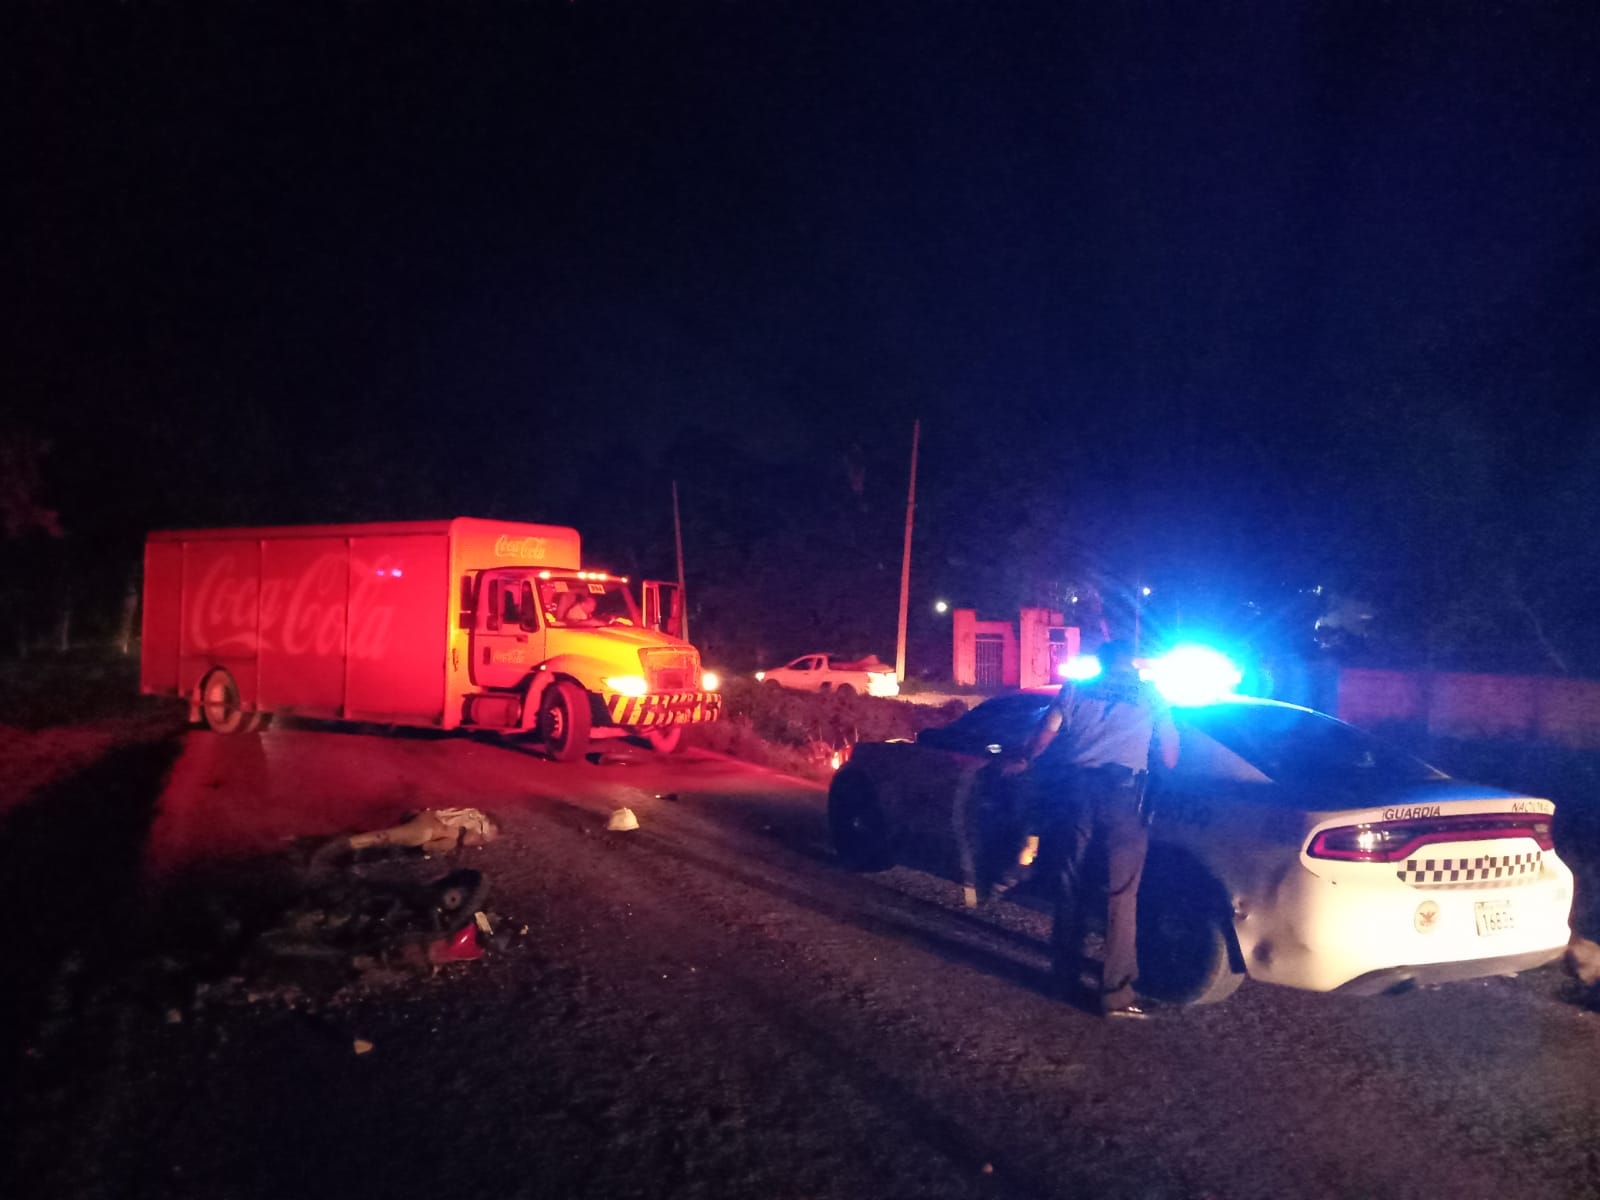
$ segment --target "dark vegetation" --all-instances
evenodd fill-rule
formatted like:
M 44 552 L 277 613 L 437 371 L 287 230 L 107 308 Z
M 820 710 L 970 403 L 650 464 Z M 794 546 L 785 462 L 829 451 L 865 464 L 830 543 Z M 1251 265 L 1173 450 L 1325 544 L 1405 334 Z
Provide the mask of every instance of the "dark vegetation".
M 760 684 L 748 679 L 732 679 L 724 685 L 725 707 L 722 721 L 691 731 L 693 744 L 776 769 L 824 778 L 831 773 L 830 760 L 834 754 L 857 742 L 913 738 L 921 729 L 950 722 L 968 709 L 963 700 L 951 700 L 939 706 L 855 694 L 813 693 Z
M 84 646 L 66 653 L 38 652 L 26 659 L 0 660 L 0 725 L 31 731 L 101 719 L 134 716 L 156 711 L 170 703 L 138 695 L 138 653 L 125 657 L 113 649 L 97 646 Z

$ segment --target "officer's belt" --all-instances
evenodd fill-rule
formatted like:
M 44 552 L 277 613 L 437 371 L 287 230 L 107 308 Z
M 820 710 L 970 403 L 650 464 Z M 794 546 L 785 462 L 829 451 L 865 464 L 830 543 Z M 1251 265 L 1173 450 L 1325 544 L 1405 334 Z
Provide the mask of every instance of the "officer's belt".
M 1131 768 L 1118 764 L 1105 764 L 1097 766 L 1076 766 L 1072 769 L 1086 782 L 1109 788 L 1132 787 L 1135 782 L 1136 772 Z

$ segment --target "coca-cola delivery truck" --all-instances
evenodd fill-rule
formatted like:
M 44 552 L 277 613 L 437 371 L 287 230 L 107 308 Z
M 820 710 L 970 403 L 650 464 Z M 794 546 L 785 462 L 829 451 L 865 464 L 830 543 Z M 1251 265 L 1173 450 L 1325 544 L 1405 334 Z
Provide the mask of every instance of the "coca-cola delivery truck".
M 640 735 L 662 750 L 674 750 L 684 724 L 714 720 L 721 710 L 715 675 L 702 671 L 699 653 L 676 634 L 682 598 L 672 585 L 646 581 L 639 604 L 623 577 L 581 568 L 579 533 L 567 527 L 460 518 L 449 521 L 157 532 L 148 536 L 145 553 L 141 691 L 188 699 L 192 718 L 221 733 L 251 731 L 272 713 L 390 724 L 536 734 L 557 760 L 579 758 L 592 737 Z

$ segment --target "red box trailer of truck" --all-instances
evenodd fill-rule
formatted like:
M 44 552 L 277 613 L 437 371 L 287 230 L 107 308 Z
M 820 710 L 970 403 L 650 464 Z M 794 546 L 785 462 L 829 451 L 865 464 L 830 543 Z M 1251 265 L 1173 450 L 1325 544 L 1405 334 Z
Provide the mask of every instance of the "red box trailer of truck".
M 624 578 L 582 567 L 580 535 L 570 527 L 459 518 L 448 521 L 156 532 L 146 538 L 140 690 L 188 699 L 192 718 L 219 732 L 249 732 L 271 713 L 363 722 L 538 734 L 555 758 L 576 759 L 592 737 L 637 734 L 671 750 L 685 724 L 716 719 L 721 708 L 714 675 L 703 671 L 696 648 L 674 635 L 677 597 L 672 585 L 646 581 L 640 606 Z

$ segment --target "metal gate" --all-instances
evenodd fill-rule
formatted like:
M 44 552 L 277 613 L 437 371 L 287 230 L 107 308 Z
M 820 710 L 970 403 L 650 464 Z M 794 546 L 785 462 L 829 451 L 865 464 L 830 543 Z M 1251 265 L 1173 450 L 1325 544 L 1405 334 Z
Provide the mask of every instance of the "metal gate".
M 975 682 L 978 687 L 1001 687 L 1003 682 L 1004 636 L 999 634 L 977 634 L 975 641 Z

